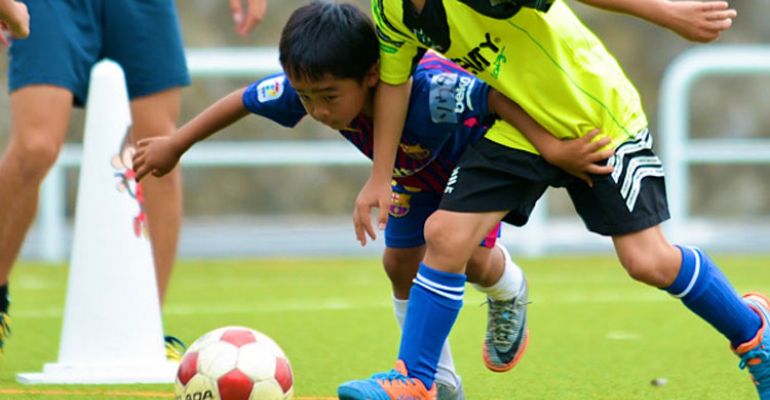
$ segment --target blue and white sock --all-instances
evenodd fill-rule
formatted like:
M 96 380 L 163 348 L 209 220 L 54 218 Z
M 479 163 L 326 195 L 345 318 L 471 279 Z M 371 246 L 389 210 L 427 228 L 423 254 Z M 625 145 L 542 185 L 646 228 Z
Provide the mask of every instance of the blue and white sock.
M 735 347 L 752 339 L 757 333 L 761 325 L 760 317 L 752 310 L 746 304 L 736 292 L 727 279 L 709 257 L 698 248 L 692 247 L 677 246 L 682 254 L 682 262 L 679 274 L 671 286 L 664 289 L 674 296 L 680 298 L 689 309 L 709 323 L 730 340 L 731 344 Z
M 441 351 L 462 306 L 466 276 L 462 274 L 449 273 L 433 269 L 421 263 L 416 277 L 411 288 L 406 317 L 404 322 L 399 357 L 406 364 L 409 376 L 420 380 L 429 389 L 433 384 Z
M 460 384 L 461 379 L 457 374 L 452 355 L 448 338 L 444 343 L 437 366 L 437 371 L 435 375 L 435 382 L 440 382 L 453 390 L 457 388 Z M 408 300 L 404 300 L 393 297 L 393 300 L 395 315 L 400 328 L 402 328 L 405 321 L 408 304 Z

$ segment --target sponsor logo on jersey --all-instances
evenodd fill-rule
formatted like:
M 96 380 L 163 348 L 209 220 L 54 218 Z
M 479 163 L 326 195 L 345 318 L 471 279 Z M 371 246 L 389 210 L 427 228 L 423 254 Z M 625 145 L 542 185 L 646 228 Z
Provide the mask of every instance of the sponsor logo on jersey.
M 284 77 L 275 77 L 275 78 L 264 81 L 259 84 L 257 88 L 258 98 L 259 101 L 265 103 L 263 102 L 274 100 L 280 98 L 283 93 L 284 89 Z
M 463 68 L 474 74 L 478 74 L 494 63 L 497 64 L 505 62 L 505 58 L 500 47 L 497 45 L 502 41 L 498 37 L 493 38 L 488 32 L 484 35 L 484 40 L 478 45 L 469 51 L 465 56 L 451 59 L 454 62 Z M 498 72 L 499 75 L 499 67 Z
M 460 76 L 459 81 L 455 89 L 455 113 L 461 114 L 466 110 L 466 104 L 468 108 L 472 111 L 474 110 L 470 94 L 475 82 L 472 78 L 465 76 Z
M 429 101 L 429 105 L 431 113 L 431 118 L 434 123 L 458 123 L 458 114 L 462 114 L 466 109 L 474 110 L 470 94 L 475 82 L 473 78 L 466 76 L 462 76 L 455 73 L 442 73 L 434 75 L 431 79 L 431 85 Z

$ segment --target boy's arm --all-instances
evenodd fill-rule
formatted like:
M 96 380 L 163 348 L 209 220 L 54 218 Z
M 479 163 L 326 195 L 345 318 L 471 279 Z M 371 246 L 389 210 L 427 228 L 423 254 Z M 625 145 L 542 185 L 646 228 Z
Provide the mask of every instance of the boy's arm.
M 380 82 L 375 93 L 373 165 L 371 175 L 357 197 L 353 214 L 353 219 L 356 237 L 363 247 L 367 241 L 367 235 L 372 239 L 376 239 L 376 233 L 371 222 L 370 212 L 373 207 L 378 207 L 377 225 L 381 231 L 386 225 L 391 199 L 391 189 L 390 185 L 398 147 L 406 118 L 411 89 L 410 76 L 416 64 L 425 52 L 417 40 L 407 32 L 412 31 L 404 25 L 401 13 L 403 6 L 401 0 L 385 0 L 383 1 L 371 1 L 372 14 L 376 27 L 380 50 Z
M 157 137 L 140 140 L 137 144 L 137 149 L 133 157 L 133 166 L 137 182 L 149 173 L 155 176 L 163 176 L 174 168 L 183 154 L 195 143 L 202 140 L 234 123 L 250 113 L 247 109 L 242 100 L 245 88 L 237 90 L 217 101 L 195 117 L 170 136 Z
M 609 174 L 614 169 L 610 166 L 602 166 L 595 163 L 607 159 L 613 155 L 613 150 L 600 150 L 611 142 L 609 136 L 593 142 L 593 139 L 600 133 L 597 129 L 578 139 L 562 141 L 551 135 L 548 131 L 532 118 L 517 104 L 495 90 L 491 89 L 489 93 L 489 114 L 496 114 L 523 133 L 526 138 L 532 143 L 544 159 L 550 163 L 579 178 L 592 187 L 591 174 L 598 175 Z
M 26 38 L 29 34 L 29 15 L 28 10 L 25 4 L 21 2 L 13 0 L 0 0 L 0 23 L 4 29 L 8 31 L 13 38 L 20 39 Z M 4 35 L 0 33 L 0 42 L 7 46 L 9 44 L 7 39 Z
M 672 30 L 686 39 L 697 42 L 710 42 L 718 39 L 722 31 L 729 29 L 732 24 L 732 20 L 737 14 L 736 10 L 729 8 L 729 4 L 724 1 L 681 1 L 659 0 L 578 0 L 586 4 L 611 11 L 619 12 L 635 16 Z
M 399 85 L 391 85 L 380 81 L 375 95 L 373 164 L 371 175 L 356 198 L 353 218 L 356 236 L 362 246 L 366 244 L 368 235 L 372 240 L 376 239 L 376 232 L 372 226 L 370 214 L 373 207 L 378 207 L 377 225 L 379 230 L 383 230 L 387 222 L 388 212 L 391 201 L 391 180 L 397 152 L 406 118 L 410 96 L 411 86 L 410 81 Z

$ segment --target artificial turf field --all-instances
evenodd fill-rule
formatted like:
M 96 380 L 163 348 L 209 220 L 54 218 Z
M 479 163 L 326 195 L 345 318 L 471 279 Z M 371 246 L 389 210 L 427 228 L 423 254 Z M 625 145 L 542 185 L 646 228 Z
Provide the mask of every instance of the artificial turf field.
M 661 399 L 736 400 L 757 398 L 747 373 L 737 368 L 738 360 L 730 351 L 726 340 L 665 293 L 632 281 L 610 255 L 590 257 L 577 256 L 518 260 L 527 273 L 530 287 L 529 325 L 532 339 L 526 355 L 513 371 L 499 375 L 486 370 L 481 359 L 481 345 L 486 323 L 486 309 L 481 295 L 468 286 L 464 308 L 450 337 L 457 367 L 462 376 L 468 400 L 559 399 Z M 164 311 L 165 331 L 190 342 L 206 331 L 226 325 L 242 325 L 261 330 L 279 342 L 291 360 L 295 375 L 295 400 L 333 399 L 339 383 L 390 368 L 397 353 L 399 332 L 393 316 L 387 280 L 377 259 L 257 259 L 218 261 L 182 261 L 175 270 Z M 67 277 L 67 268 L 25 263 L 14 270 L 11 289 L 13 300 L 11 311 L 13 333 L 0 368 L 0 399 L 173 399 L 173 385 L 68 386 L 24 386 L 15 381 L 16 373 L 40 371 L 44 362 L 56 361 Z M 770 291 L 770 256 L 718 256 L 713 257 L 740 291 Z M 664 378 L 669 382 L 661 386 L 650 385 L 654 378 Z

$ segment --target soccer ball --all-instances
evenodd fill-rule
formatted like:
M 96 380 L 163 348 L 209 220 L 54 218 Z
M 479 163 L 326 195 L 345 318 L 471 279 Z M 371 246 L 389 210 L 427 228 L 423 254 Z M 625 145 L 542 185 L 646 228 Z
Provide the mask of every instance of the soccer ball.
M 293 375 L 288 359 L 278 345 L 266 335 L 251 329 L 243 327 L 232 326 L 217 329 L 205 334 L 194 342 L 185 353 L 179 367 L 176 379 L 176 400 L 290 400 L 293 395 Z

